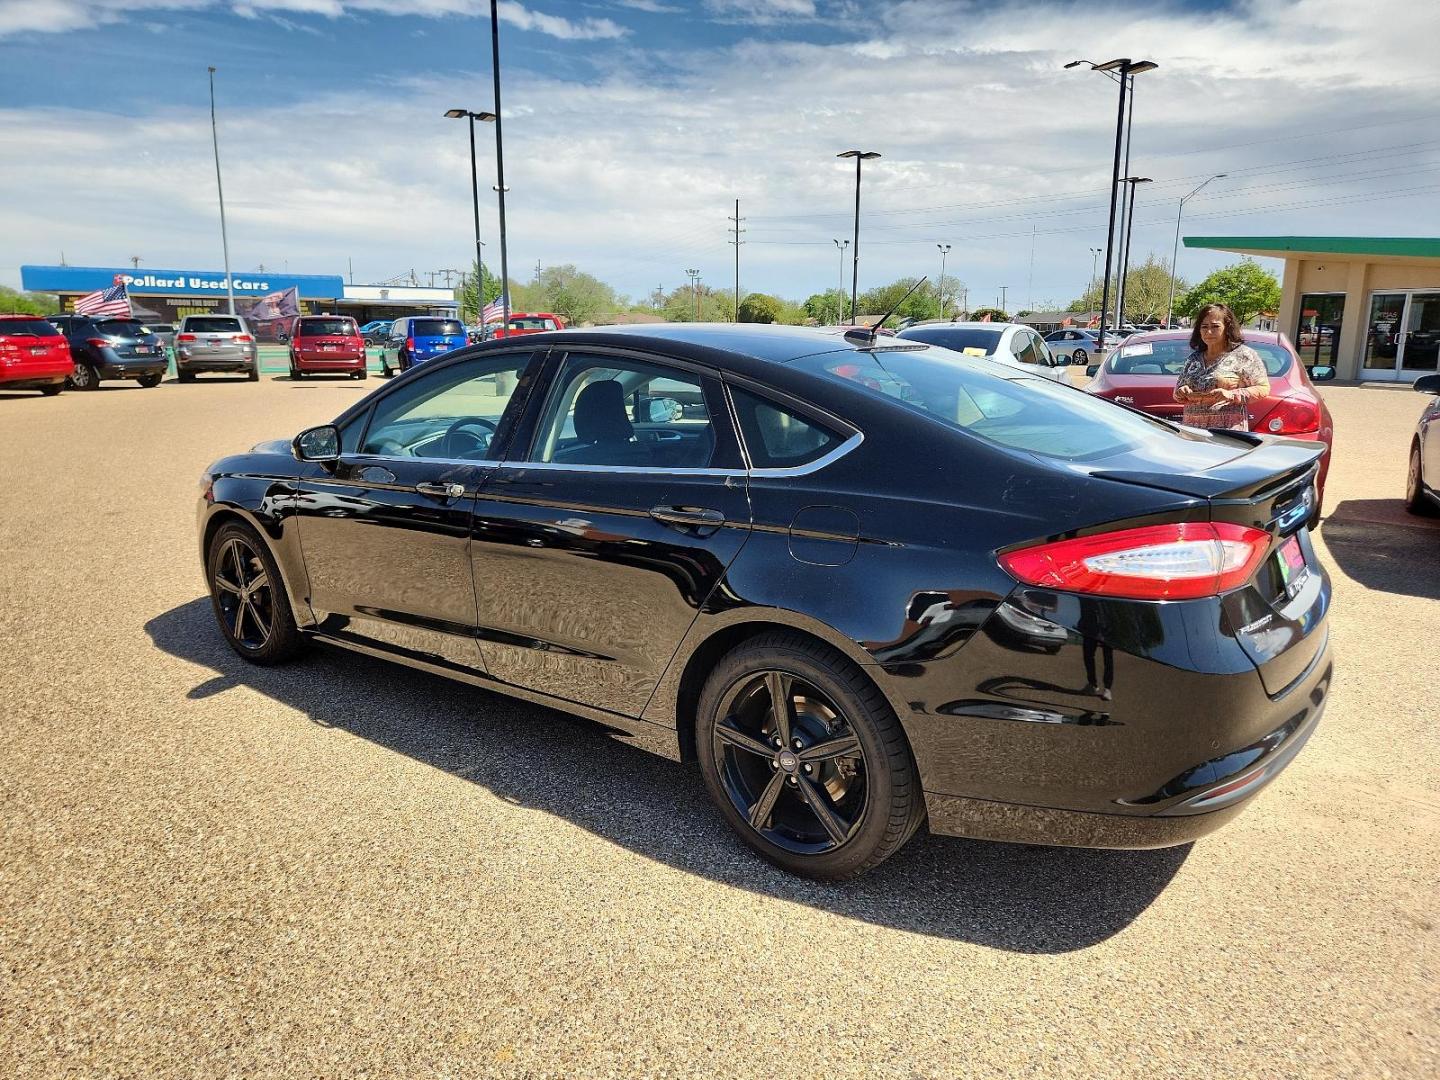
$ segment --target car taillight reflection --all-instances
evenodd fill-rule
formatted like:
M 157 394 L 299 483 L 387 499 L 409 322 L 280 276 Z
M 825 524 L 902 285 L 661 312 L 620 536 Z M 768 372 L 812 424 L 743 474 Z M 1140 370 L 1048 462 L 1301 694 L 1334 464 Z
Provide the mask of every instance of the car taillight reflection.
M 1255 430 L 1268 434 L 1291 435 L 1315 433 L 1320 427 L 1320 415 L 1318 407 L 1314 402 L 1299 398 L 1286 398 L 1279 401 L 1258 423 Z

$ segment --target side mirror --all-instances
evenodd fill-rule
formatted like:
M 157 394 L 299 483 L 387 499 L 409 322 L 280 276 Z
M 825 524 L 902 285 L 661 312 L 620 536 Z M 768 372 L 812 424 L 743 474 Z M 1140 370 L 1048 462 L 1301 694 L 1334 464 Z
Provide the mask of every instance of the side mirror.
M 292 453 L 297 460 L 326 462 L 338 460 L 340 453 L 340 434 L 336 426 L 327 424 L 307 429 L 296 436 L 292 443 Z
M 1440 374 L 1433 374 L 1423 376 L 1415 380 L 1413 384 L 1413 389 L 1418 392 L 1430 394 L 1440 394 Z
M 647 421 L 651 423 L 669 423 L 681 418 L 683 411 L 681 404 L 676 399 L 665 397 L 649 398 L 646 403 Z
M 1098 372 L 1101 364 L 1095 363 L 1096 364 L 1091 364 L 1086 367 L 1086 375 L 1089 377 L 1094 377 Z
M 1334 367 L 1330 365 L 1319 365 L 1317 364 L 1309 369 L 1309 375 L 1312 381 L 1319 382 L 1332 381 L 1336 376 L 1336 372 Z

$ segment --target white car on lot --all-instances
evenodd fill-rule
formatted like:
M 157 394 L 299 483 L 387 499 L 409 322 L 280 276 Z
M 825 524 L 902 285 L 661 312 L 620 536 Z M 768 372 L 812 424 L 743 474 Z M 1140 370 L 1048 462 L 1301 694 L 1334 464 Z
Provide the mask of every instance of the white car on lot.
M 1064 383 L 1069 361 L 1055 357 L 1037 332 L 1022 324 L 987 322 L 928 322 L 911 325 L 897 334 L 899 338 L 919 341 L 949 349 L 955 352 L 1019 367 L 1038 376 Z

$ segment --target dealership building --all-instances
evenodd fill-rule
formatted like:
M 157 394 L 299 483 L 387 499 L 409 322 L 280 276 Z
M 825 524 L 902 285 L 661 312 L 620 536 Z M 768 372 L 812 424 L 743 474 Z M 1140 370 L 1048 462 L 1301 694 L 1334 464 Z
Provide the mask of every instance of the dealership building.
M 1284 260 L 1281 304 L 1276 327 L 1291 337 L 1307 363 L 1333 364 L 1341 380 L 1411 382 L 1418 376 L 1440 370 L 1440 238 L 1297 236 L 1186 237 L 1185 247 Z
M 58 294 L 62 311 L 70 311 L 78 297 L 125 282 L 135 315 L 154 322 L 176 323 L 185 315 L 227 313 L 229 300 L 224 271 L 121 268 L 111 267 L 23 265 L 20 270 L 23 290 Z M 231 275 L 237 313 L 244 314 L 255 301 L 294 289 L 300 314 L 332 313 L 352 316 L 362 325 L 373 320 L 428 314 L 455 316 L 459 306 L 452 290 L 445 288 L 346 284 L 340 275 L 291 275 L 257 271 Z

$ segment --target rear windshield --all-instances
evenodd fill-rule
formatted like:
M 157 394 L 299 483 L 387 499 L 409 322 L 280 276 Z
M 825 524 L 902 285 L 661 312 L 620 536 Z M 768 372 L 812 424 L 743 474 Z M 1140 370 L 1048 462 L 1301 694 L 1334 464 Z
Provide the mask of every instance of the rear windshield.
M 194 317 L 187 320 L 184 325 L 187 331 L 195 333 L 221 333 L 242 332 L 242 327 L 239 319 L 228 317 Z
M 810 371 L 835 380 L 842 380 L 1002 447 L 1072 461 L 1090 461 L 1147 446 L 1174 442 L 1174 429 L 1143 414 L 1115 407 L 1108 401 L 1048 380 L 1024 375 L 1001 375 L 985 369 L 991 364 L 956 363 L 956 354 L 934 348 L 922 351 L 902 351 L 827 353 L 795 361 Z
M 167 324 L 152 323 L 146 324 L 148 329 L 153 333 L 171 333 L 174 329 L 173 325 Z
M 1149 375 L 1177 378 L 1192 351 L 1188 339 L 1175 338 L 1156 341 L 1127 343 L 1106 361 L 1106 371 L 1116 375 L 1139 376 Z M 1289 369 L 1291 358 L 1289 351 L 1274 342 L 1246 342 L 1261 357 L 1269 376 L 1280 376 Z
M 0 334 L 11 335 L 20 335 L 42 337 L 53 337 L 60 336 L 59 331 L 51 324 L 43 319 L 22 319 L 0 318 Z
M 527 316 L 525 317 L 512 317 L 510 323 L 511 329 L 528 330 L 553 330 L 558 329 L 558 325 L 553 318 Z
M 147 336 L 150 332 L 138 320 L 128 319 L 107 319 L 96 322 L 97 328 L 103 335 L 121 337 L 140 337 Z
M 939 346 L 957 352 L 969 350 L 978 350 L 985 355 L 992 355 L 998 347 L 1003 333 L 1002 329 L 988 329 L 937 326 L 933 327 L 913 327 L 901 332 L 899 336 L 906 339 L 920 341 Z
M 351 336 L 357 333 L 353 324 L 349 319 L 337 318 L 335 319 L 305 319 L 300 322 L 299 332 L 300 336 Z
M 438 319 L 417 319 L 413 321 L 412 333 L 419 336 L 460 335 L 465 333 L 463 326 L 459 321 Z

